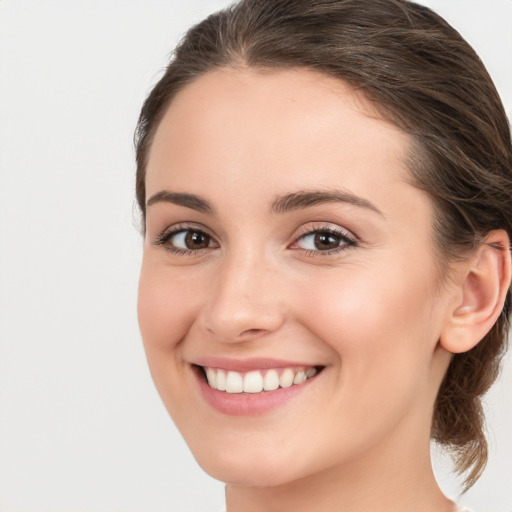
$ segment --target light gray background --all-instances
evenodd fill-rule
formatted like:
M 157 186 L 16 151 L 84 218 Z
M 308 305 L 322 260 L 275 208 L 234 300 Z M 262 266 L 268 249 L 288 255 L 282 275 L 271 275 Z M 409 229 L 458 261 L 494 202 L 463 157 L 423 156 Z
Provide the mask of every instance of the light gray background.
M 164 67 L 168 53 L 189 25 L 228 3 L 223 0 L 164 1 L 152 0 L 0 0 L 0 512 L 219 511 L 223 506 L 223 487 L 199 470 L 158 400 L 147 370 L 136 321 L 136 286 L 142 243 L 133 224 L 134 168 L 131 138 L 141 103 Z M 451 21 L 478 50 L 495 79 L 510 113 L 512 105 L 512 0 L 424 0 Z M 492 457 L 483 479 L 460 501 L 480 512 L 512 512 L 512 364 L 509 359 L 500 382 L 488 397 Z M 443 487 L 452 497 L 457 495 L 457 483 L 450 475 L 445 458 L 436 462 Z

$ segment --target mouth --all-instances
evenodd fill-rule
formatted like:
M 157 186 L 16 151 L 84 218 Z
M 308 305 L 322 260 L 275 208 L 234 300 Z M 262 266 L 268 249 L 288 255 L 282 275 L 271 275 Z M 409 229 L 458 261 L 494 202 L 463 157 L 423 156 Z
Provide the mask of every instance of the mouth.
M 325 368 L 322 366 L 310 366 L 270 368 L 241 372 L 219 368 L 195 365 L 195 366 L 205 382 L 211 389 L 229 394 L 264 394 L 281 389 L 289 388 L 299 386 L 303 384 L 314 377 Z

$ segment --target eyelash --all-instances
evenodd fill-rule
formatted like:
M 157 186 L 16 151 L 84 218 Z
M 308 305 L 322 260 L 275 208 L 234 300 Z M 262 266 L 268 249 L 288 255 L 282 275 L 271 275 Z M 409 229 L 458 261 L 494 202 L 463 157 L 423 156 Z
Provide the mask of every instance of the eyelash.
M 181 233 L 192 232 L 207 236 L 212 240 L 214 240 L 204 229 L 196 227 L 192 225 L 178 225 L 169 230 L 163 232 L 157 236 L 153 243 L 158 246 L 163 246 L 166 251 L 179 256 L 198 256 L 202 255 L 205 249 L 185 249 L 173 246 L 169 242 L 173 237 Z
M 296 238 L 289 247 L 292 247 L 302 240 L 303 240 L 312 235 L 321 234 L 333 235 L 340 238 L 341 245 L 333 249 L 323 250 L 318 250 L 320 249 L 312 250 L 302 249 L 307 257 L 322 257 L 337 254 L 351 248 L 357 247 L 360 244 L 356 237 L 349 232 L 339 227 L 334 227 L 330 225 L 321 224 L 323 225 L 315 225 L 307 229 Z
M 340 238 L 341 245 L 333 249 L 323 250 L 301 249 L 307 257 L 327 256 L 339 253 L 350 248 L 358 247 L 359 241 L 350 233 L 340 228 L 325 224 L 323 225 L 313 226 L 295 238 L 293 242 L 287 247 L 291 248 L 309 236 L 317 234 L 322 234 L 333 235 Z M 153 243 L 158 246 L 163 246 L 167 252 L 180 256 L 200 256 L 210 247 L 199 249 L 185 249 L 173 246 L 169 242 L 173 237 L 181 233 L 192 232 L 209 237 L 218 246 L 217 242 L 204 229 L 198 228 L 192 225 L 176 225 L 171 230 L 163 232 L 157 236 Z

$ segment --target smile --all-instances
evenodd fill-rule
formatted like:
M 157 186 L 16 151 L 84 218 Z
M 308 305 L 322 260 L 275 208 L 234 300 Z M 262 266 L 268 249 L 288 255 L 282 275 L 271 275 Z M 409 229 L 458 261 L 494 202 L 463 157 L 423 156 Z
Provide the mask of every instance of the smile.
M 200 394 L 209 406 L 222 414 L 240 416 L 253 416 L 268 413 L 274 410 L 279 409 L 303 394 L 319 379 L 323 380 L 321 376 L 324 372 L 326 366 L 320 366 L 266 358 L 239 359 L 208 357 L 191 364 Z
M 253 394 L 274 391 L 280 388 L 288 388 L 292 386 L 299 385 L 316 375 L 318 371 L 315 367 L 282 368 L 259 370 L 255 370 L 243 373 L 217 368 L 205 367 L 202 368 L 208 384 L 212 389 L 232 394 L 248 393 Z

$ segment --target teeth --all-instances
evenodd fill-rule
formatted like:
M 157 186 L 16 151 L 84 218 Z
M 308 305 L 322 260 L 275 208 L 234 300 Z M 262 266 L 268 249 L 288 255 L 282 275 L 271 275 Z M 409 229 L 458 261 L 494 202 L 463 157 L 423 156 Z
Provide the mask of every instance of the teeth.
M 300 384 L 306 380 L 306 373 L 303 371 L 305 370 L 299 370 L 295 376 L 293 382 L 293 384 Z
M 294 377 L 294 373 L 292 369 L 290 368 L 286 368 L 279 378 L 279 381 L 280 387 L 285 388 L 290 387 L 293 383 Z
M 265 375 L 263 382 L 264 382 L 264 386 L 263 386 L 265 391 L 271 391 L 277 389 L 279 386 L 279 377 L 277 371 L 272 369 L 273 370 L 268 370 Z
M 212 387 L 217 388 L 217 373 L 214 369 L 210 368 L 206 368 L 206 373 L 208 382 Z
M 229 393 L 259 393 L 263 391 L 272 391 L 280 388 L 287 388 L 293 385 L 298 385 L 303 383 L 308 379 L 314 376 L 317 372 L 316 368 L 310 367 L 308 368 L 285 368 L 280 372 L 276 369 L 251 371 L 243 374 L 238 372 L 212 368 L 205 368 L 206 377 L 210 387 L 217 390 Z
M 217 372 L 216 381 L 215 385 L 209 384 L 213 387 L 216 386 L 216 389 L 221 391 L 225 391 L 226 389 L 226 373 L 222 370 L 218 369 Z
M 241 374 L 237 372 L 230 371 L 227 373 L 226 386 L 226 393 L 241 393 L 243 390 L 243 378 Z
M 263 378 L 259 371 L 253 371 L 246 374 L 243 379 L 243 391 L 247 393 L 260 393 L 263 389 Z

